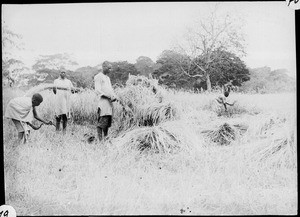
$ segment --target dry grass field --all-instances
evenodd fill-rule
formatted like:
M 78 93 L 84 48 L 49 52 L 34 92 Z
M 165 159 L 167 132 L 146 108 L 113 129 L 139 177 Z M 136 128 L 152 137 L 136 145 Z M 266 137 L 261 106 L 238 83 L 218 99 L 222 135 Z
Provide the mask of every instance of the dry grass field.
M 113 123 L 107 140 L 101 143 L 96 140 L 88 142 L 87 137 L 96 136 L 95 94 L 90 90 L 71 95 L 73 117 L 65 136 L 55 132 L 55 126 L 44 126 L 38 131 L 32 130 L 29 143 L 16 145 L 17 132 L 12 122 L 3 117 L 3 128 L 6 198 L 6 203 L 14 207 L 18 215 L 74 215 L 127 214 L 220 215 L 258 215 L 297 214 L 298 208 L 296 126 L 296 93 L 272 94 L 249 94 L 231 93 L 230 98 L 237 100 L 237 104 L 226 112 L 213 109 L 213 100 L 218 94 L 198 94 L 181 91 L 173 91 L 160 88 L 159 97 L 155 96 L 147 85 L 140 84 L 132 85 L 116 90 L 125 107 L 116 102 Z M 36 109 L 44 118 L 54 121 L 53 114 L 54 94 L 47 90 L 42 92 L 45 101 Z M 3 90 L 3 110 L 10 98 L 25 94 L 19 90 Z

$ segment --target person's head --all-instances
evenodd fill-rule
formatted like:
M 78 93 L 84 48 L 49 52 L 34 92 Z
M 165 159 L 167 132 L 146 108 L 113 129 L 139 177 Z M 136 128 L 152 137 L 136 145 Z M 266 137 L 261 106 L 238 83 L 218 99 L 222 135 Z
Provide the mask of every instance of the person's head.
M 37 93 L 33 95 L 32 98 L 32 105 L 35 106 L 39 106 L 43 100 L 43 97 L 38 93 Z
M 111 63 L 108 62 L 108 61 L 104 61 L 106 62 L 103 62 L 102 66 L 103 72 L 103 74 L 107 75 L 108 74 L 111 72 L 112 67 Z
M 63 79 L 65 79 L 66 75 L 65 71 L 61 71 L 60 73 L 60 77 Z
M 229 91 L 225 91 L 224 94 L 225 97 L 228 97 L 229 95 Z

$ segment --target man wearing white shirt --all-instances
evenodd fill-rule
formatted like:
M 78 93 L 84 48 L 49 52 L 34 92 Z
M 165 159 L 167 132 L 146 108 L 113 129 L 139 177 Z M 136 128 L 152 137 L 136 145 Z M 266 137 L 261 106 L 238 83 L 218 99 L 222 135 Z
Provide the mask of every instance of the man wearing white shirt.
M 71 92 L 74 88 L 72 82 L 68 79 L 66 78 L 66 74 L 63 70 L 60 74 L 60 77 L 54 80 L 54 86 L 60 87 L 67 88 L 67 90 L 58 90 L 54 87 L 53 90 L 54 94 L 56 94 L 56 105 L 55 110 L 56 126 L 56 130 L 59 131 L 60 129 L 60 124 L 62 119 L 63 131 L 65 134 L 66 130 L 68 117 L 70 117 L 70 98 Z
M 116 101 L 117 99 L 111 84 L 110 78 L 107 75 L 110 73 L 111 69 L 111 64 L 106 61 L 102 65 L 102 70 L 94 77 L 95 89 L 96 92 L 98 96 L 98 109 L 97 107 L 98 119 L 97 130 L 99 141 L 101 141 L 104 135 L 104 137 L 106 137 L 108 133 L 108 129 L 111 127 L 113 111 L 113 107 L 112 102 Z

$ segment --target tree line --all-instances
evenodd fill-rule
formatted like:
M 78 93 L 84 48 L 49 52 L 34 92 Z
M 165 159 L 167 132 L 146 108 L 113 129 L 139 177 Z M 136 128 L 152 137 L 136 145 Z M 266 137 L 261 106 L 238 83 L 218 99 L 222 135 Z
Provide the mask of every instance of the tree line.
M 206 90 L 207 88 L 205 78 L 200 76 L 196 77 L 187 76 L 187 75 L 181 72 L 182 68 L 186 69 L 189 67 L 187 62 L 178 64 L 178 58 L 187 58 L 176 52 L 171 50 L 164 50 L 155 63 L 151 58 L 144 56 L 140 56 L 134 64 L 126 61 L 110 62 L 112 66 L 112 73 L 109 74 L 113 85 L 125 85 L 129 75 L 142 75 L 149 78 L 154 78 L 158 80 L 160 84 L 169 88 L 193 90 Z M 94 66 L 78 67 L 78 64 L 70 58 L 69 54 L 56 54 L 54 55 L 45 55 L 38 59 L 32 67 L 33 73 L 22 74 L 18 76 L 18 81 L 21 85 L 34 86 L 43 83 L 47 83 L 51 82 L 58 77 L 61 70 L 66 71 L 67 75 L 74 83 L 77 87 L 88 88 L 92 88 L 93 78 L 99 71 L 100 65 Z M 211 74 L 211 81 L 212 87 L 219 87 L 232 80 L 232 84 L 239 86 L 245 81 L 250 80 L 249 72 L 242 60 L 228 52 L 222 51 L 218 51 L 223 57 L 222 61 L 215 62 L 210 70 L 214 70 Z M 193 68 L 193 74 L 197 74 L 197 68 Z M 73 66 L 73 70 L 68 67 L 65 66 Z
M 113 85 L 124 86 L 129 75 L 141 75 L 158 80 L 159 84 L 169 88 L 193 90 L 196 91 L 217 89 L 228 83 L 245 91 L 255 91 L 272 89 L 269 81 L 276 81 L 277 89 L 283 90 L 282 86 L 290 85 L 292 81 L 287 77 L 286 72 L 278 71 L 266 74 L 263 69 L 263 75 L 248 68 L 242 58 L 246 56 L 244 36 L 242 30 L 242 24 L 229 14 L 219 15 L 216 7 L 207 17 L 200 20 L 196 23 L 194 27 L 189 28 L 184 38 L 172 48 L 162 51 L 155 62 L 150 58 L 146 56 L 139 56 L 134 64 L 127 61 L 110 62 L 112 66 L 111 80 Z M 40 83 L 51 82 L 58 77 L 61 70 L 66 71 L 68 77 L 73 81 L 75 86 L 85 88 L 92 88 L 94 75 L 98 73 L 101 64 L 94 66 L 79 67 L 78 63 L 68 54 L 40 55 L 33 66 L 29 69 L 23 62 L 15 58 L 9 52 L 11 47 L 18 49 L 22 49 L 21 43 L 17 41 L 21 38 L 21 36 L 8 30 L 4 25 L 2 28 L 2 45 L 3 49 L 2 64 L 2 79 L 5 80 L 2 84 L 30 86 L 38 85 Z

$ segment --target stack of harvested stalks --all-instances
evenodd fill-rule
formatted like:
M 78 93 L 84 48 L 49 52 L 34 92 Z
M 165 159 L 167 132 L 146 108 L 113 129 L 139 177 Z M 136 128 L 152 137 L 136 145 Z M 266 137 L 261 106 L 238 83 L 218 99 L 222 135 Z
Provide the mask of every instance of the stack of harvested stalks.
M 139 126 L 151 126 L 156 125 L 166 120 L 172 120 L 176 118 L 177 112 L 175 105 L 173 103 L 167 102 L 168 103 L 164 103 L 149 105 L 145 106 L 140 109 L 137 115 L 138 123 Z
M 208 134 L 208 138 L 209 136 L 210 140 L 220 145 L 228 145 L 237 138 L 237 134 L 236 130 L 227 123 L 223 123 L 217 130 L 210 131 Z
M 115 104 L 115 115 L 114 115 L 116 119 L 115 123 L 118 125 L 117 130 L 119 132 L 133 127 L 140 126 L 153 126 L 168 120 L 172 120 L 176 119 L 179 115 L 178 110 L 174 103 L 166 101 L 168 100 L 161 101 L 157 94 L 153 92 L 153 86 L 149 85 L 146 78 L 142 78 L 144 82 L 133 82 L 135 76 L 131 76 L 131 80 L 129 80 L 128 85 L 124 88 L 116 90 L 118 96 L 121 102 Z
M 184 151 L 190 153 L 194 153 L 200 146 L 198 138 L 196 134 L 191 130 L 182 125 L 179 121 L 169 121 L 159 125 L 150 127 L 139 127 L 123 132 L 123 134 L 113 140 L 113 143 L 117 144 L 122 150 L 137 150 L 141 153 L 161 153 L 166 154 L 175 153 L 179 151 Z
M 266 145 L 255 154 L 255 158 L 260 162 L 266 163 L 267 162 L 271 163 L 274 165 L 279 166 L 284 165 L 290 167 L 295 167 L 297 162 L 296 158 L 297 154 L 296 130 L 295 123 L 293 124 L 294 120 L 285 121 L 285 119 L 275 118 L 271 118 L 269 121 L 265 122 L 261 128 L 260 127 L 259 133 L 269 136 L 262 137 L 266 139 Z

